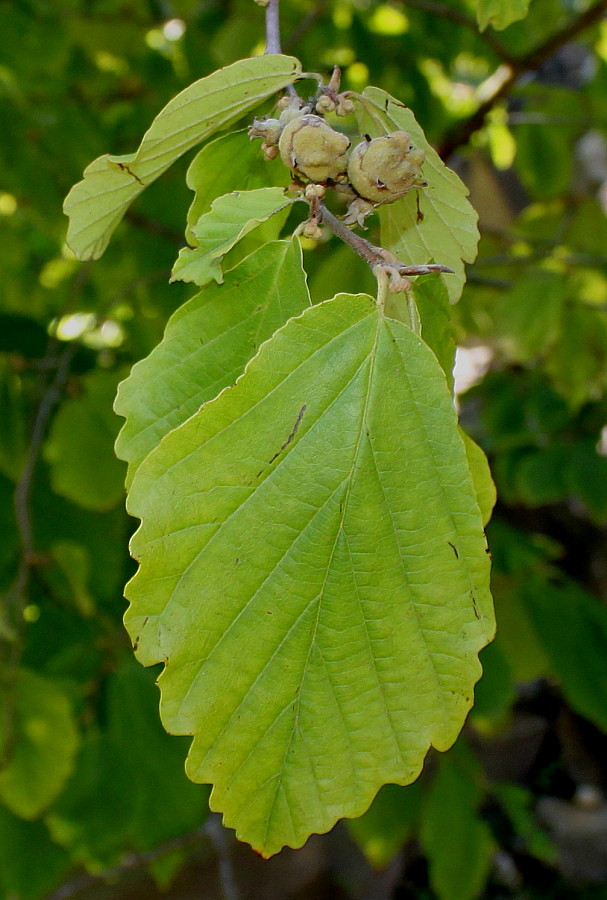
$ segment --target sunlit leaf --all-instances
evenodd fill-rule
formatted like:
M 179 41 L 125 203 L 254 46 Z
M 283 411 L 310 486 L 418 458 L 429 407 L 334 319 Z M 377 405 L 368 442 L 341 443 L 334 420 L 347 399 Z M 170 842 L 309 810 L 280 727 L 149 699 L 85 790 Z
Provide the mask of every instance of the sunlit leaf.
M 135 153 L 121 156 L 103 155 L 91 163 L 84 172 L 84 179 L 72 188 L 65 201 L 64 212 L 71 218 L 66 241 L 79 259 L 96 259 L 102 255 L 115 229 L 131 202 L 178 158 L 201 141 L 236 121 L 267 98 L 298 78 L 301 71 L 299 62 L 295 58 L 273 54 L 241 60 L 192 84 L 170 101 L 154 120 Z
M 480 674 L 477 653 L 493 634 L 485 537 L 446 379 L 433 354 L 407 326 L 384 317 L 367 295 L 340 295 L 292 320 L 263 345 L 239 381 L 166 437 L 141 465 L 130 489 L 129 512 L 143 520 L 130 548 L 141 567 L 128 588 L 127 626 L 142 664 L 167 663 L 161 678 L 163 724 L 173 733 L 195 735 L 186 769 L 193 780 L 214 783 L 211 806 L 224 812 L 225 822 L 267 856 L 285 845 L 300 846 L 312 831 L 327 831 L 340 816 L 360 816 L 384 782 L 407 783 L 416 778 L 429 744 L 445 750 L 455 739 L 472 701 L 472 687 Z
M 426 139 L 411 110 L 379 88 L 369 87 L 360 95 L 359 130 L 374 137 L 399 130 L 409 131 L 415 145 L 426 152 L 423 174 L 428 183 L 427 187 L 410 191 L 403 199 L 380 207 L 381 243 L 390 250 L 406 265 L 427 263 L 431 261 L 451 267 L 455 273 L 440 276 L 448 290 L 451 303 L 460 297 L 465 279 L 464 262 L 472 262 L 476 256 L 478 239 L 477 215 L 467 198 L 468 190 L 458 176 L 443 163 Z
M 220 284 L 223 280 L 221 261 L 225 255 L 241 238 L 277 213 L 293 204 L 296 198 L 287 196 L 281 187 L 266 187 L 248 191 L 236 191 L 218 198 L 211 205 L 211 210 L 203 215 L 191 229 L 198 245 L 194 248 L 182 248 L 173 269 L 171 279 L 195 283 L 201 287 L 214 279 Z
M 226 275 L 222 286 L 211 283 L 176 312 L 169 321 L 163 340 L 148 357 L 135 365 L 128 379 L 120 385 L 115 405 L 116 412 L 127 418 L 116 444 L 116 453 L 130 464 L 127 479 L 129 485 L 137 467 L 165 434 L 182 423 L 204 403 L 212 399 L 225 387 L 233 383 L 262 343 L 291 317 L 299 314 L 310 304 L 298 241 L 271 242 L 252 254 Z

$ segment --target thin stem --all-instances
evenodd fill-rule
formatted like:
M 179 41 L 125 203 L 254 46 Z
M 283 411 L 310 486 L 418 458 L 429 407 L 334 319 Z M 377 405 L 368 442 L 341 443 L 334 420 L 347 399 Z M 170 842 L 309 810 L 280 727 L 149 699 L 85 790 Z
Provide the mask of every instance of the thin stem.
M 221 816 L 212 812 L 206 822 L 205 831 L 213 846 L 216 854 L 221 886 L 225 900 L 240 900 L 241 894 L 237 884 L 231 849 L 230 832 L 221 824 Z
M 62 885 L 46 897 L 45 900 L 68 900 L 93 886 L 103 882 L 116 880 L 128 872 L 143 868 L 150 863 L 172 851 L 187 847 L 198 842 L 205 836 L 207 829 L 206 824 L 194 831 L 170 840 L 146 852 L 130 854 L 124 858 L 120 864 L 97 874 L 85 874 L 73 880 Z M 225 900 L 231 900 L 227 896 Z
M 321 222 L 334 234 L 350 247 L 369 264 L 371 268 L 377 265 L 385 263 L 385 259 L 380 255 L 377 248 L 365 239 L 354 233 L 321 203 L 319 207 L 321 215 Z
M 321 203 L 319 209 L 321 217 L 320 221 L 334 234 L 355 251 L 374 270 L 378 265 L 387 269 L 394 269 L 400 276 L 413 276 L 436 273 L 446 273 L 453 274 L 453 270 L 446 266 L 438 264 L 405 265 L 394 258 L 384 250 L 351 231 L 348 227 L 329 211 L 325 205 Z
M 14 747 L 15 690 L 18 670 L 23 650 L 24 612 L 33 569 L 39 564 L 34 541 L 31 499 L 34 479 L 47 430 L 52 414 L 67 380 L 76 345 L 68 344 L 59 352 L 60 344 L 55 337 L 50 339 L 41 370 L 41 377 L 48 380 L 38 388 L 41 394 L 23 467 L 16 484 L 13 500 L 17 533 L 20 545 L 20 554 L 15 577 L 4 598 L 3 613 L 5 636 L 0 637 L 0 658 L 1 686 L 4 693 L 0 732 L 4 737 L 0 758 L 0 770 L 9 763 Z M 72 304 L 80 292 L 89 272 L 89 264 L 80 268 L 64 307 L 63 312 Z
M 281 44 L 279 9 L 279 0 L 268 0 L 265 15 L 266 45 L 265 54 L 278 54 L 282 53 Z

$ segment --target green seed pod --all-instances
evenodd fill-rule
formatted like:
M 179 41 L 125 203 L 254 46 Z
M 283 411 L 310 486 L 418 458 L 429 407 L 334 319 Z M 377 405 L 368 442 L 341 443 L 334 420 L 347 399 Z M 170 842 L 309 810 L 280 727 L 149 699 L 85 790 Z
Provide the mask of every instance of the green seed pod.
M 324 184 L 330 181 L 342 181 L 346 180 L 347 156 L 350 142 L 347 136 L 331 128 L 321 117 L 313 115 L 303 115 L 285 125 L 279 141 L 279 151 L 283 163 L 303 180 Z
M 364 141 L 355 147 L 351 154 L 348 169 L 349 181 L 360 196 L 376 204 L 392 202 L 402 197 L 415 186 L 421 186 L 425 184 L 420 170 L 425 158 L 425 152 L 412 146 L 409 133 L 402 131 L 397 131 L 392 134 Z

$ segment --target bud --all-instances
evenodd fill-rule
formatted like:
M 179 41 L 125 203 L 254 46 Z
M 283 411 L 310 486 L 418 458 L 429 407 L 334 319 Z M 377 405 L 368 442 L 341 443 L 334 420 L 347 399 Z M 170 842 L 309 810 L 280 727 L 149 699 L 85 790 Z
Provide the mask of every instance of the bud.
M 317 112 L 324 114 L 329 113 L 335 111 L 336 107 L 336 103 L 331 97 L 326 94 L 322 94 L 316 102 L 316 108 Z
M 322 231 L 319 226 L 317 221 L 311 219 L 304 223 L 301 232 L 304 237 L 315 240 L 320 240 L 322 237 Z
M 275 118 L 269 118 L 265 119 L 254 119 L 252 124 L 248 130 L 249 139 L 262 138 L 266 146 L 277 145 L 283 128 L 283 126 L 279 120 Z
M 360 196 L 376 204 L 393 202 L 403 196 L 414 187 L 425 185 L 421 172 L 421 166 L 425 158 L 425 152 L 414 147 L 407 132 L 397 131 L 392 134 L 364 141 L 355 147 L 351 154 L 348 169 L 348 177 L 350 182 Z
M 323 184 L 329 181 L 346 181 L 347 155 L 350 144 L 348 137 L 342 133 L 334 130 L 321 117 L 314 115 L 303 115 L 285 125 L 279 141 L 280 156 L 284 164 L 302 179 Z
M 353 114 L 355 111 L 355 105 L 353 101 L 349 98 L 342 95 L 338 95 L 338 102 L 336 112 L 338 116 L 345 116 Z

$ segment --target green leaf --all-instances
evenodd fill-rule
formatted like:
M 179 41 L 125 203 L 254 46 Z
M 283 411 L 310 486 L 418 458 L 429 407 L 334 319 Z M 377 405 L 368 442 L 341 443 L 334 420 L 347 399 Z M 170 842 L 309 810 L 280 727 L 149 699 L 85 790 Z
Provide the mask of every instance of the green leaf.
M 223 280 L 221 259 L 243 237 L 263 222 L 295 202 L 295 198 L 286 196 L 283 188 L 276 187 L 267 187 L 249 191 L 237 191 L 214 200 L 210 211 L 202 216 L 192 230 L 198 244 L 194 249 L 186 248 L 181 250 L 172 272 L 171 281 L 180 280 L 202 286 L 214 279 L 220 284 Z
M 546 832 L 539 825 L 533 813 L 533 807 L 536 797 L 528 790 L 517 784 L 493 784 L 492 790 L 509 817 L 514 827 L 517 837 L 517 841 L 521 841 L 525 852 L 553 866 L 557 861 L 557 851 L 554 844 Z
M 20 670 L 14 687 L 6 687 L 1 705 L 14 704 L 14 737 L 9 746 L 9 761 L 0 771 L 0 799 L 17 815 L 26 819 L 34 819 L 49 806 L 62 789 L 73 768 L 74 759 L 79 740 L 69 700 L 54 682 L 28 670 Z M 14 697 L 8 693 L 14 689 Z
M 51 468 L 51 483 L 54 491 L 86 509 L 96 511 L 110 510 L 122 501 L 124 494 L 124 465 L 114 456 L 113 448 L 120 424 L 113 414 L 111 405 L 123 372 L 96 370 L 82 378 L 83 395 L 70 399 L 63 403 L 54 420 L 44 452 L 45 457 Z
M 537 356 L 545 355 L 561 333 L 561 321 L 565 297 L 565 276 L 559 272 L 554 272 L 532 267 L 516 280 L 513 287 L 501 300 L 496 317 L 496 330 L 512 361 L 525 363 Z
M 421 834 L 422 845 L 429 862 L 430 883 L 440 900 L 472 900 L 480 895 L 487 881 L 494 851 L 494 842 L 487 826 L 478 816 L 478 808 L 483 796 L 478 768 L 471 754 L 459 742 L 455 749 L 439 760 L 438 772 L 423 806 Z
M 476 256 L 478 240 L 477 215 L 467 198 L 468 190 L 458 176 L 444 164 L 426 139 L 411 110 L 385 92 L 375 87 L 368 87 L 358 98 L 362 106 L 359 115 L 359 131 L 373 137 L 399 130 L 405 130 L 410 133 L 414 144 L 427 152 L 423 172 L 428 184 L 426 188 L 413 190 L 402 199 L 378 208 L 381 227 L 381 245 L 393 252 L 405 265 L 433 262 L 451 267 L 456 274 L 439 276 L 446 286 L 452 303 L 459 299 L 465 282 L 464 262 L 472 262 Z
M 202 215 L 208 212 L 214 200 L 233 191 L 247 191 L 269 186 L 278 186 L 287 187 L 291 179 L 288 169 L 279 161 L 267 161 L 262 154 L 259 141 L 250 141 L 246 131 L 238 131 L 223 135 L 207 144 L 198 152 L 189 167 L 186 176 L 186 182 L 189 188 L 195 192 L 195 197 L 188 211 L 187 219 L 186 238 L 191 246 L 196 246 L 197 242 L 192 230 Z
M 515 168 L 524 186 L 534 199 L 548 199 L 559 196 L 567 191 L 570 185 L 574 169 L 574 155 L 571 151 L 573 137 L 570 129 L 559 125 L 553 125 L 542 123 L 521 124 L 516 127 L 515 134 L 517 149 L 515 160 Z M 551 114 L 539 103 L 536 97 L 535 101 L 545 115 Z M 569 102 L 575 102 L 572 96 Z
M 7 900 L 38 900 L 58 885 L 63 875 L 71 868 L 71 861 L 65 851 L 52 842 L 43 823 L 39 821 L 29 822 L 13 815 L 0 804 L 0 895 Z
M 270 96 L 297 79 L 301 72 L 300 64 L 295 58 L 273 54 L 242 60 L 195 82 L 170 101 L 154 120 L 144 136 L 136 153 L 120 156 L 103 155 L 91 163 L 84 172 L 84 179 L 72 188 L 64 203 L 64 212 L 71 218 L 66 242 L 79 259 L 97 259 L 103 254 L 115 229 L 132 201 L 179 157 L 209 136 L 227 127 Z
M 467 459 L 471 474 L 478 504 L 481 511 L 483 525 L 487 525 L 491 517 L 497 498 L 496 490 L 487 459 L 483 451 L 472 439 L 468 434 L 461 430 L 459 431 L 464 442 Z
M 530 0 L 478 0 L 477 9 L 477 19 L 480 31 L 483 31 L 490 25 L 497 30 L 502 30 L 506 28 L 511 24 L 525 17 L 529 8 Z
M 140 851 L 146 851 L 170 839 L 191 831 L 203 824 L 207 810 L 207 792 L 186 779 L 184 768 L 187 741 L 170 737 L 163 731 L 157 716 L 157 692 L 152 673 L 142 669 L 130 658 L 108 678 L 106 690 L 107 701 L 103 710 L 104 731 L 93 729 L 86 735 L 73 776 L 46 818 L 53 838 L 68 849 L 74 860 L 96 873 L 118 863 L 126 847 Z
M 310 304 L 305 277 L 299 240 L 269 243 L 255 252 L 226 274 L 223 285 L 210 284 L 175 313 L 169 321 L 163 340 L 147 358 L 134 366 L 128 379 L 120 385 L 115 405 L 116 412 L 127 419 L 116 443 L 116 453 L 129 464 L 127 484 L 131 482 L 135 471 L 141 462 L 168 432 L 182 423 L 202 405 L 235 381 L 263 341 L 267 339 L 291 317 L 299 314 Z
M 411 837 L 419 815 L 421 796 L 421 781 L 405 786 L 388 784 L 381 788 L 368 810 L 360 817 L 347 822 L 348 830 L 371 864 L 377 868 L 384 868 Z
M 472 702 L 472 688 L 480 674 L 477 652 L 491 639 L 494 627 L 488 585 L 489 562 L 479 513 L 449 391 L 435 356 L 407 326 L 384 317 L 369 295 L 341 295 L 294 318 L 262 346 L 238 382 L 165 437 L 141 465 L 131 487 L 128 510 L 143 521 L 130 547 L 141 568 L 127 588 L 131 606 L 124 619 L 142 664 L 166 663 L 161 679 L 163 724 L 172 733 L 195 735 L 186 769 L 193 780 L 214 783 L 211 806 L 224 812 L 225 822 L 266 856 L 286 845 L 299 847 L 312 831 L 327 831 L 340 816 L 361 816 L 383 782 L 408 783 L 416 778 L 429 745 L 445 750 L 454 741 Z
M 498 638 L 481 651 L 480 658 L 483 669 L 483 675 L 476 686 L 475 691 L 475 702 L 471 715 L 474 719 L 503 720 L 504 715 L 508 712 L 516 698 L 516 689 L 508 663 L 501 649 Z
M 527 581 L 524 591 L 525 601 L 537 633 L 551 661 L 554 674 L 561 681 L 563 693 L 572 707 L 599 727 L 602 731 L 607 732 L 607 671 L 605 667 L 605 659 L 607 655 L 607 610 L 602 602 L 583 590 L 573 582 L 567 581 L 560 584 L 553 584 L 536 577 Z

